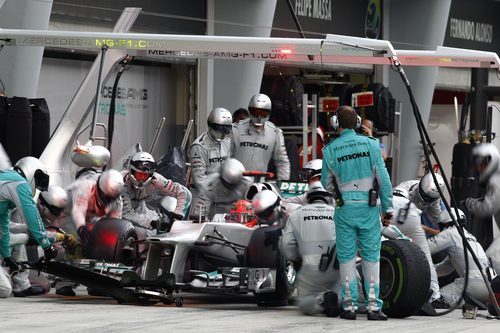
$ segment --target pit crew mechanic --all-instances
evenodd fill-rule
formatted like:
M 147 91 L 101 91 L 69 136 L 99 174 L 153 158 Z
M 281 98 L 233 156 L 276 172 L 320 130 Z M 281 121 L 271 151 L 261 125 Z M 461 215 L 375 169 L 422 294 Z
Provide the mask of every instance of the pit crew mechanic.
M 57 257 L 57 250 L 52 246 L 34 202 L 32 198 L 35 194 L 37 189 L 46 190 L 49 182 L 49 177 L 44 166 L 37 158 L 31 157 L 24 157 L 16 163 L 13 170 L 0 170 L 0 225 L 1 229 L 0 244 L 0 254 L 5 264 L 10 270 L 12 274 L 20 271 L 21 267 L 11 256 L 9 225 L 9 212 L 12 208 L 17 207 L 19 211 L 19 215 L 21 222 L 25 223 L 36 242 L 41 246 L 44 251 L 46 261 Z M 12 290 L 9 280 L 2 268 L 2 272 L 0 272 L 0 297 L 8 297 Z
M 465 202 L 465 206 L 468 211 L 473 214 L 480 217 L 489 217 L 493 215 L 497 225 L 500 229 L 500 155 L 495 145 L 490 143 L 483 143 L 473 148 L 471 156 L 472 161 L 479 176 L 479 181 L 481 185 L 485 186 L 485 193 L 483 198 L 467 198 Z M 491 259 L 493 267 L 497 272 L 500 272 L 500 237 L 497 237 L 489 247 L 486 252 L 487 256 Z
M 211 206 L 204 192 L 207 187 L 204 183 L 208 175 L 216 172 L 220 172 L 222 164 L 230 157 L 230 143 L 229 134 L 232 129 L 232 115 L 227 109 L 221 108 L 216 108 L 210 112 L 207 119 L 208 131 L 200 135 L 192 144 L 189 149 L 188 154 L 190 159 L 192 184 L 191 188 L 193 199 L 190 211 L 190 216 L 194 219 L 200 215 L 200 210 L 203 212 L 209 212 L 205 207 Z
M 290 179 L 290 162 L 285 147 L 283 134 L 281 130 L 268 120 L 272 109 L 271 101 L 267 95 L 263 94 L 256 94 L 251 99 L 249 103 L 248 109 L 250 113 L 250 117 L 234 124 L 231 134 L 231 156 L 242 162 L 246 170 L 253 171 L 268 171 L 268 164 L 272 159 L 275 163 L 277 171 L 277 179 L 284 180 Z
M 252 183 L 250 179 L 244 177 L 243 173 L 245 170 L 243 164 L 239 161 L 233 158 L 230 158 L 223 163 L 220 173 L 215 172 L 208 175 L 202 186 L 205 200 L 206 208 L 208 212 L 208 218 L 212 219 L 215 214 L 220 213 L 228 213 L 234 202 L 235 202 L 244 197 L 247 190 Z
M 435 265 L 438 276 L 445 276 L 455 271 L 460 276 L 455 281 L 441 288 L 441 293 L 444 301 L 450 305 L 454 305 L 460 298 L 463 289 L 466 270 L 463 241 L 450 216 L 447 211 L 443 211 L 440 218 L 439 225 L 441 231 L 435 236 L 428 239 L 431 254 L 443 253 L 447 257 L 441 262 Z M 476 238 L 465 229 L 463 229 L 465 236 L 481 265 L 479 269 L 472 258 L 471 254 L 467 251 L 469 265 L 468 278 L 467 293 L 474 298 L 482 302 L 486 302 L 489 296 L 480 271 L 489 267 L 489 261 L 481 245 L 477 242 Z M 465 218 L 465 214 L 459 210 L 459 219 L 455 218 L 459 222 Z M 452 212 L 455 217 L 454 207 Z
M 441 296 L 438 279 L 425 233 L 421 223 L 421 212 L 409 199 L 409 193 L 404 184 L 394 188 L 393 193 L 393 198 L 394 218 L 393 225 L 397 226 L 402 233 L 406 236 L 423 251 L 428 261 L 431 274 L 431 288 L 432 294 L 429 301 L 434 307 L 439 308 L 446 307 Z
M 299 173 L 301 180 L 308 182 L 308 192 L 312 190 L 316 186 L 318 190 L 324 190 L 324 189 L 320 182 L 321 177 L 322 163 L 322 159 L 316 159 L 309 161 Z M 293 204 L 304 205 L 308 203 L 307 200 L 307 193 L 293 197 L 287 198 L 283 198 L 284 205 Z
M 152 155 L 146 152 L 138 152 L 131 158 L 128 170 L 122 172 L 124 183 L 124 189 L 122 193 L 123 206 L 122 213 L 122 218 L 129 220 L 138 225 L 146 228 L 148 235 L 153 235 L 155 231 L 151 229 L 151 221 L 157 221 L 161 218 L 157 212 L 147 207 L 146 202 L 148 200 L 168 196 L 175 198 L 177 203 L 174 214 L 176 219 L 182 219 L 187 213 L 192 198 L 191 193 L 188 189 L 180 184 L 167 179 L 160 174 L 156 172 L 156 163 Z
M 334 212 L 333 203 L 333 196 L 320 185 L 309 188 L 307 195 L 307 204 L 291 212 L 286 224 L 283 235 L 280 239 L 279 245 L 281 252 L 289 260 L 294 262 L 294 266 L 299 267 L 297 276 L 298 282 L 297 288 L 299 299 L 299 307 L 303 314 L 310 315 L 324 313 L 329 317 L 339 316 L 340 306 L 338 296 L 340 289 L 339 269 L 335 267 L 335 227 L 333 219 Z
M 85 248 L 89 230 L 86 226 L 103 217 L 121 218 L 123 204 L 120 195 L 122 191 L 124 184 L 123 178 L 118 170 L 111 169 L 105 171 L 96 178 L 80 178 L 69 185 L 66 189 L 68 194 L 69 202 L 65 212 L 69 220 L 71 220 L 80 238 L 81 243 Z
M 342 106 L 337 111 L 337 119 L 333 117 L 333 126 L 337 120 L 341 136 L 323 149 L 323 169 L 321 177 L 321 182 L 329 192 L 336 193 L 337 203 L 334 216 L 336 229 L 338 258 L 340 262 L 340 276 L 342 283 L 342 318 L 352 320 L 356 319 L 358 292 L 357 282 L 356 259 L 358 247 L 358 240 L 361 252 L 363 276 L 365 277 L 364 284 L 369 320 L 387 320 L 387 316 L 381 312 L 383 303 L 379 296 L 379 265 L 381 241 L 380 224 L 380 211 L 377 205 L 377 187 L 379 187 L 381 207 L 384 224 L 389 224 L 392 218 L 392 186 L 384 164 L 378 142 L 372 138 L 355 134 L 354 128 L 361 126 L 361 120 L 352 107 L 348 106 Z

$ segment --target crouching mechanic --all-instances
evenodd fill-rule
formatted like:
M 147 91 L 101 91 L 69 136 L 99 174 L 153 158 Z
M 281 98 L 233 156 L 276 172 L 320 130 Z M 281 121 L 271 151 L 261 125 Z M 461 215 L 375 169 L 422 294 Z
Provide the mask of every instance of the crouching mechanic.
M 19 222 L 26 224 L 28 229 L 35 240 L 41 246 L 44 251 L 45 259 L 49 260 L 57 257 L 57 250 L 52 246 L 42 222 L 40 215 L 33 200 L 37 188 L 41 190 L 46 190 L 49 182 L 49 177 L 44 166 L 37 158 L 31 157 L 24 157 L 17 162 L 12 170 L 0 170 L 0 255 L 3 259 L 4 264 L 8 267 L 13 278 L 23 269 L 20 266 L 11 256 L 9 224 L 10 224 L 9 211 L 17 206 L 19 213 Z M 0 297 L 8 297 L 13 290 L 8 277 L 2 267 L 0 274 Z M 20 292 L 25 292 L 30 288 L 29 281 L 25 279 L 28 284 L 20 287 Z
M 152 155 L 146 152 L 138 152 L 131 158 L 128 171 L 123 172 L 124 188 L 122 195 L 123 204 L 122 217 L 133 222 L 135 224 L 145 228 L 148 236 L 155 234 L 155 230 L 152 229 L 151 222 L 160 220 L 160 215 L 146 205 L 146 201 L 157 199 L 167 196 L 172 197 L 176 199 L 176 206 L 174 214 L 175 219 L 181 219 L 187 214 L 189 206 L 191 202 L 191 194 L 189 190 L 180 184 L 167 179 L 160 174 L 156 172 L 156 163 Z
M 302 181 L 307 181 L 308 185 L 308 192 L 313 191 L 316 185 L 318 191 L 324 190 L 324 189 L 320 182 L 321 178 L 322 164 L 322 159 L 315 159 L 308 162 L 299 172 L 299 176 Z M 293 197 L 288 198 L 284 198 L 283 201 L 286 205 L 290 204 L 294 204 L 303 205 L 307 204 L 307 193 Z
M 500 227 L 500 155 L 495 145 L 490 143 L 483 143 L 473 148 L 472 155 L 472 162 L 479 176 L 479 183 L 485 187 L 484 198 L 467 198 L 465 202 L 465 206 L 468 211 L 474 215 L 485 218 L 493 216 L 498 227 Z M 500 237 L 497 236 L 486 252 L 487 255 L 491 260 L 494 269 L 500 273 Z
M 120 196 L 124 185 L 123 178 L 117 170 L 111 169 L 104 172 L 96 178 L 80 178 L 68 186 L 66 189 L 68 193 L 69 203 L 67 207 L 67 216 L 72 220 L 80 239 L 82 246 L 85 248 L 88 237 L 89 229 L 87 226 L 103 217 L 117 218 L 121 218 L 122 214 L 122 200 Z
M 364 280 L 368 320 L 387 320 L 387 316 L 381 312 L 383 303 L 379 296 L 379 266 L 381 242 L 380 209 L 384 215 L 383 220 L 384 225 L 390 224 L 392 217 L 392 186 L 379 147 L 378 141 L 370 137 L 357 135 L 354 128 L 360 125 L 361 120 L 352 107 L 342 106 L 337 111 L 340 136 L 323 149 L 323 167 L 321 181 L 325 188 L 330 192 L 335 193 L 337 202 L 334 216 L 336 229 L 337 245 L 337 252 L 340 263 L 340 276 L 342 283 L 342 303 L 343 311 L 340 318 L 355 320 L 358 307 L 358 280 L 356 266 L 356 258 L 359 244 Z M 380 193 L 380 208 L 377 203 L 377 198 Z
M 212 219 L 215 214 L 222 213 L 227 213 L 232 208 L 233 203 L 244 197 L 246 192 L 251 184 L 251 180 L 243 176 L 243 172 L 245 171 L 243 164 L 236 159 L 230 158 L 223 165 L 220 173 L 216 172 L 208 175 L 203 185 L 202 196 L 205 203 L 209 219 Z
M 409 199 L 409 193 L 406 187 L 397 185 L 393 191 L 393 196 L 394 218 L 393 225 L 397 227 L 403 234 L 411 239 L 413 243 L 417 245 L 424 253 L 429 264 L 431 276 L 431 289 L 432 293 L 429 301 L 434 308 L 443 308 L 444 306 L 441 296 L 438 278 L 433 262 L 426 236 L 421 223 L 421 212 Z
M 47 231 L 49 238 L 54 243 L 54 247 L 58 250 L 61 260 L 65 259 L 67 251 L 73 255 L 78 242 L 74 234 L 66 233 L 63 229 L 65 228 L 66 216 L 64 211 L 68 204 L 68 196 L 65 190 L 61 187 L 53 185 L 49 186 L 48 190 L 40 193 L 37 203 L 37 207 Z M 57 295 L 68 296 L 76 296 L 73 287 L 75 282 L 63 279 L 56 281 L 55 287 Z
M 455 281 L 441 288 L 441 294 L 445 302 L 449 305 L 460 305 L 455 303 L 460 299 L 463 290 L 466 270 L 463 241 L 450 216 L 447 211 L 443 211 L 440 218 L 439 225 L 441 232 L 428 240 L 430 250 L 432 255 L 436 254 L 440 252 L 445 254 L 446 258 L 435 266 L 439 277 L 445 276 L 455 271 L 460 276 Z M 481 271 L 489 267 L 489 261 L 481 245 L 477 242 L 476 238 L 465 229 L 463 229 L 466 238 L 480 263 L 481 267 L 479 269 L 472 258 L 471 254 L 467 252 L 469 265 L 468 270 L 468 278 L 467 293 L 474 298 L 485 303 L 488 299 L 488 291 L 482 278 Z M 460 223 L 465 219 L 465 214 L 459 209 L 459 219 L 454 219 Z M 452 207 L 452 212 L 455 218 L 455 211 Z
M 338 267 L 335 267 L 335 227 L 333 219 L 334 212 L 332 195 L 321 187 L 316 187 L 307 193 L 307 204 L 293 211 L 289 217 L 279 244 L 281 252 L 289 260 L 293 262 L 295 267 L 299 267 L 297 276 L 298 284 L 299 308 L 304 314 L 309 315 L 324 313 L 329 317 L 337 317 L 340 313 L 340 301 L 338 297 L 340 290 L 340 283 Z

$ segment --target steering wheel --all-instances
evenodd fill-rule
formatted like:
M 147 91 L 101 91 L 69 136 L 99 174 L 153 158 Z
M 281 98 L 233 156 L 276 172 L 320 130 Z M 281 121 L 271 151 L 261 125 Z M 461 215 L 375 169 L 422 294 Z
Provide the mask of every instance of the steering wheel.
M 275 177 L 275 174 L 270 172 L 254 171 L 246 171 L 242 173 L 244 177 L 245 176 L 253 177 L 255 182 L 261 182 L 265 180 L 266 179 L 270 179 Z

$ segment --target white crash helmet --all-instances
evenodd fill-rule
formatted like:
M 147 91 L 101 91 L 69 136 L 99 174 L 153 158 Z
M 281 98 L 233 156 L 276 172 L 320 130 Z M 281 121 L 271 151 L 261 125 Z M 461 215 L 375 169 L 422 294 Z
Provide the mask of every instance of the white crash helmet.
M 267 190 L 273 191 L 273 190 L 272 186 L 268 183 L 264 182 L 265 183 L 255 183 L 251 185 L 250 186 L 247 190 L 245 197 L 246 200 L 252 201 L 252 200 L 256 194 L 262 191 Z
M 423 200 L 427 202 L 431 202 L 441 197 L 440 195 L 431 173 L 427 173 L 419 182 L 419 193 Z M 444 190 L 444 180 L 441 175 L 435 173 L 436 180 L 442 193 Z
M 322 166 L 322 159 L 314 159 L 306 163 L 306 164 L 299 172 L 299 177 L 304 181 L 308 181 L 313 177 L 317 176 L 321 176 Z
M 53 185 L 48 187 L 48 191 L 42 191 L 38 198 L 39 208 L 41 212 L 44 217 L 48 217 L 49 214 L 55 217 L 59 217 L 68 204 L 68 196 L 65 190 L 59 186 Z
M 272 104 L 270 99 L 267 95 L 263 94 L 255 94 L 251 99 L 248 106 L 249 113 L 249 117 L 254 126 L 259 127 L 264 126 L 265 122 L 269 120 L 269 117 L 272 110 Z M 262 114 L 254 115 L 256 111 L 262 112 Z
M 123 188 L 124 184 L 123 178 L 120 172 L 116 170 L 112 169 L 106 171 L 100 175 L 97 181 L 97 203 L 101 208 L 105 207 L 115 200 L 119 197 Z
M 329 205 L 333 205 L 334 201 L 334 199 L 333 195 L 329 192 L 325 190 L 321 183 L 322 182 L 317 181 L 310 184 L 309 187 L 306 197 L 308 203 L 318 202 L 322 202 L 327 204 Z
M 18 160 L 13 169 L 18 172 L 21 176 L 27 180 L 31 187 L 32 196 L 36 195 L 36 189 L 39 189 L 41 191 L 45 191 L 48 189 L 49 181 L 49 175 L 47 174 L 47 170 L 43 163 L 37 158 L 31 156 L 27 156 L 22 158 Z
M 494 144 L 488 143 L 482 143 L 473 148 L 471 156 L 471 160 L 474 167 L 482 166 L 482 170 L 479 174 L 479 180 L 482 184 L 486 183 L 491 176 L 497 171 L 499 167 L 500 155 L 498 150 Z
M 245 169 L 242 163 L 236 159 L 232 158 L 226 160 L 223 165 L 221 171 L 221 178 L 223 182 L 228 187 L 232 187 L 240 183 L 243 179 L 243 173 Z
M 263 190 L 255 195 L 252 200 L 252 204 L 255 216 L 257 217 L 259 224 L 264 224 L 271 225 L 279 219 L 281 208 L 281 199 L 277 194 L 270 190 Z
M 219 107 L 212 110 L 209 114 L 207 120 L 207 124 L 209 128 L 209 133 L 212 138 L 220 142 L 226 138 L 230 133 L 232 129 L 232 117 L 231 112 L 224 108 Z
M 129 172 L 130 178 L 132 182 L 133 187 L 140 190 L 147 186 L 151 182 L 153 178 L 154 173 L 156 169 L 157 165 L 152 155 L 146 152 L 137 152 L 131 159 L 129 163 Z

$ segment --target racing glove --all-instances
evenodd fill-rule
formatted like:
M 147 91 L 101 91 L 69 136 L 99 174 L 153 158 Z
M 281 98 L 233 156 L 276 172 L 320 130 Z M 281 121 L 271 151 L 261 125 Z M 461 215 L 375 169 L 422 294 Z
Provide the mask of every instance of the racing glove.
M 64 234 L 63 245 L 63 246 L 72 249 L 70 248 L 74 248 L 78 245 L 78 241 L 76 238 L 73 234 Z
M 49 261 L 56 258 L 58 253 L 57 249 L 55 249 L 52 245 L 44 249 L 44 255 L 46 260 Z
M 3 259 L 6 266 L 10 269 L 10 273 L 12 274 L 21 270 L 22 268 L 20 264 L 10 257 L 7 257 Z
M 390 225 L 393 217 L 393 212 L 391 211 L 387 212 L 386 212 L 383 217 L 382 222 L 383 225 L 386 226 Z

